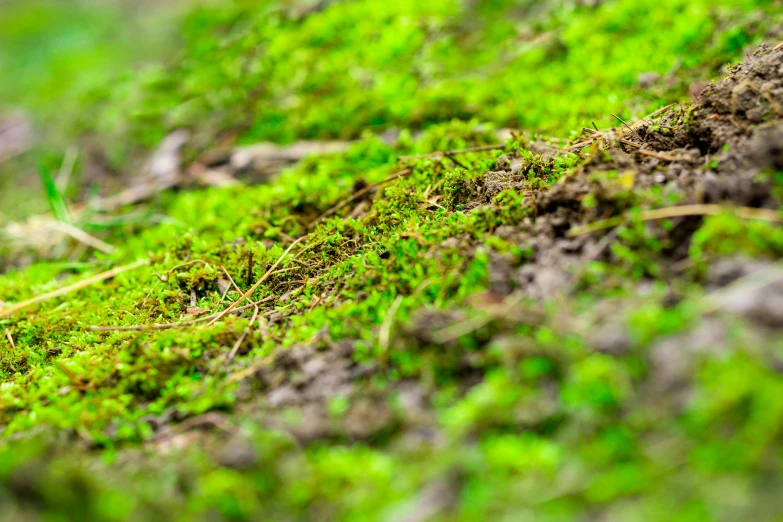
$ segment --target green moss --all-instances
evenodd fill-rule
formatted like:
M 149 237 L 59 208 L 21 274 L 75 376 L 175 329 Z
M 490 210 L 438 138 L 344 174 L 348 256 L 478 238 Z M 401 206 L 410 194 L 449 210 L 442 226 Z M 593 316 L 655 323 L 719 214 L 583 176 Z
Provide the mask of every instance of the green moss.
M 574 6 L 571 2 L 544 4 L 497 2 L 491 8 L 445 0 L 425 3 L 405 2 L 386 5 L 368 1 L 334 4 L 299 18 L 298 7 L 270 1 L 249 5 L 239 2 L 192 10 L 182 22 L 183 41 L 180 59 L 173 65 L 150 65 L 112 83 L 67 91 L 93 110 L 76 109 L 62 116 L 78 120 L 78 129 L 97 134 L 114 164 L 121 165 L 135 149 L 155 146 L 171 129 L 198 126 L 204 147 L 222 133 L 238 130 L 243 141 L 271 140 L 283 142 L 305 137 L 355 137 L 365 129 L 379 130 L 393 126 L 418 127 L 455 118 L 479 120 L 551 133 L 576 128 L 587 121 L 611 124 L 611 113 L 623 112 L 633 98 L 632 112 L 640 114 L 686 92 L 687 82 L 677 83 L 672 92 L 663 86 L 646 91 L 635 86 L 638 74 L 651 71 L 664 74 L 679 66 L 685 71 L 701 67 L 714 71 L 727 60 L 743 55 L 739 43 L 749 44 L 764 24 L 760 11 L 775 9 L 766 2 L 723 1 L 716 4 L 678 0 L 645 3 L 603 2 L 594 7 Z M 519 73 L 546 69 L 547 75 Z M 654 6 L 657 15 L 646 16 Z
M 760 221 L 754 221 L 742 220 L 730 211 L 717 216 L 706 217 L 704 223 L 694 236 L 690 250 L 691 259 L 698 265 L 702 265 L 712 257 L 717 256 L 722 257 L 735 255 L 756 258 L 778 258 L 783 252 L 783 231 L 773 224 Z
M 687 69 L 712 71 L 752 39 L 761 25 L 750 12 L 773 11 L 768 2 L 603 1 L 593 8 L 562 3 L 531 4 L 335 2 L 302 18 L 276 2 L 194 10 L 185 21 L 182 59 L 170 66 L 149 66 L 105 89 L 91 89 L 78 128 L 101 134 L 100 144 L 117 165 L 179 126 L 198 128 L 204 148 L 219 134 L 237 127 L 240 140 L 363 136 L 345 154 L 305 159 L 267 185 L 163 194 L 152 204 L 171 219 L 113 238 L 120 249 L 89 263 L 40 263 L 0 276 L 2 301 L 16 303 L 139 258 L 150 264 L 0 320 L 0 330 L 16 342 L 0 350 L 0 516 L 103 520 L 207 519 L 246 520 L 397 520 L 437 504 L 436 520 L 463 521 L 492 519 L 573 520 L 598 517 L 625 520 L 722 520 L 775 502 L 747 483 L 768 477 L 771 491 L 780 483 L 780 380 L 770 362 L 779 359 L 778 337 L 763 338 L 741 324 L 719 343 L 670 363 L 688 365 L 687 395 L 650 380 L 664 340 L 700 326 L 703 289 L 663 279 L 673 223 L 644 221 L 642 208 L 670 205 L 677 197 L 636 186 L 633 173 L 600 169 L 583 178 L 586 197 L 561 209 L 591 218 L 622 216 L 605 260 L 588 262 L 576 283 L 548 301 L 512 300 L 493 289 L 493 277 L 507 269 L 515 286 L 525 283 L 517 273 L 536 261 L 537 199 L 608 158 L 602 150 L 546 155 L 525 135 L 508 140 L 505 152 L 521 162 L 516 174 L 492 179 L 501 151 L 459 154 L 457 162 L 422 158 L 399 164 L 398 156 L 496 143 L 494 130 L 480 121 L 560 131 L 627 107 L 639 114 L 683 94 L 687 73 L 671 93 L 637 88 L 638 72 L 667 72 L 679 56 Z M 356 397 L 336 394 L 327 400 L 326 415 L 340 429 L 316 442 L 292 440 L 260 406 L 268 391 L 251 370 L 273 368 L 287 350 L 308 347 L 325 354 L 347 341 L 363 371 L 351 382 L 397 414 L 378 434 L 354 442 L 345 432 Z M 692 241 L 690 256 L 697 267 L 723 255 L 780 258 L 783 240 L 773 225 L 739 220 L 729 212 L 706 219 Z M 263 302 L 264 329 L 249 324 L 249 314 L 176 330 L 94 331 L 93 326 L 143 327 L 193 318 L 189 313 L 224 310 L 240 293 L 225 286 L 229 274 L 243 292 L 269 270 L 293 240 L 308 236 L 251 298 Z M 193 433 L 159 433 L 153 427 L 211 412 L 226 413 L 228 422 L 167 457 L 164 452 Z M 323 220 L 317 218 L 363 187 L 406 169 L 410 171 Z M 426 412 L 410 421 L 405 384 L 422 391 Z M 596 342 L 608 317 L 626 338 L 619 343 Z M 404 126 L 397 144 L 387 145 L 369 131 Z M 253 456 L 236 463 L 222 454 L 248 443 Z M 718 502 L 728 490 L 748 491 L 742 503 Z M 305 422 L 307 411 L 292 409 L 280 417 Z M 244 437 L 238 442 L 219 438 L 222 428 Z M 282 379 L 301 378 L 283 367 Z

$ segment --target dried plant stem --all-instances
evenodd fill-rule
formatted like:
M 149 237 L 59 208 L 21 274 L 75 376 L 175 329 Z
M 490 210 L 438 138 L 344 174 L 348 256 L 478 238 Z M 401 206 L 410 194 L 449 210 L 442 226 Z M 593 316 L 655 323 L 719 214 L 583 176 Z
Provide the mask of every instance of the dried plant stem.
M 16 346 L 12 336 L 9 330 L 6 328 L 5 330 L 5 334 L 6 338 L 11 346 L 12 350 L 16 350 Z
M 89 327 L 87 331 L 133 331 L 162 330 L 192 326 L 209 321 L 221 315 L 223 311 L 210 315 L 191 320 L 160 324 L 123 326 L 97 326 Z M 249 309 L 260 304 L 274 300 L 277 296 L 269 296 L 265 298 L 250 304 L 233 309 L 231 313 L 238 313 Z
M 635 153 L 658 159 L 665 161 L 673 162 L 682 160 L 687 158 L 678 157 L 658 152 L 643 149 L 635 150 Z
M 111 278 L 121 273 L 129 271 L 149 264 L 149 260 L 139 260 L 137 262 L 122 266 L 97 274 L 86 279 L 73 284 L 16 304 L 4 309 L 0 310 L 0 318 L 9 316 L 14 313 L 27 307 L 42 303 L 46 301 L 60 297 L 97 283 Z
M 299 243 L 309 236 L 305 235 L 294 241 L 283 253 L 278 259 L 256 283 L 235 301 L 225 310 L 212 319 L 206 326 L 210 326 L 227 315 L 242 302 L 250 297 L 269 277 L 276 269 L 290 251 Z
M 403 295 L 398 295 L 388 311 L 381 326 L 379 334 L 379 344 L 382 350 L 382 363 L 385 367 L 388 361 L 388 353 L 391 342 L 391 330 L 395 317 L 403 299 Z
M 369 185 L 358 191 L 351 196 L 332 207 L 323 213 L 310 223 L 309 228 L 311 229 L 322 220 L 334 214 L 352 202 L 362 197 L 379 186 L 394 180 L 395 179 L 411 174 L 412 170 L 411 169 L 407 169 L 392 175 L 381 181 Z
M 227 357 L 226 361 L 227 365 L 235 356 L 248 334 L 253 325 L 257 320 L 259 313 L 259 308 L 256 303 L 252 303 L 254 308 L 254 312 L 251 320 L 233 346 Z M 239 294 L 242 294 L 242 290 L 237 286 L 233 278 L 222 265 L 221 268 Z
M 106 254 L 110 254 L 116 251 L 116 247 L 109 244 L 66 222 L 61 221 L 57 221 L 53 224 L 55 229 L 69 236 L 79 242 L 94 249 L 98 250 Z

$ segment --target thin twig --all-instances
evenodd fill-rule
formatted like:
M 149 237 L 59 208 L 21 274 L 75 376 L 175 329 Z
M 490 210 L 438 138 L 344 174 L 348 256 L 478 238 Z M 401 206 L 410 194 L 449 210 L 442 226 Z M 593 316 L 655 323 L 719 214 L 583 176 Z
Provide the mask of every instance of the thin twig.
M 647 221 L 690 216 L 718 215 L 725 212 L 731 211 L 738 217 L 744 219 L 753 219 L 776 223 L 781 222 L 781 214 L 775 210 L 744 207 L 728 207 L 712 204 L 695 204 L 661 208 L 640 212 L 641 221 Z M 617 216 L 612 218 L 601 220 L 579 227 L 571 229 L 567 234 L 571 237 L 619 226 L 625 220 L 626 216 Z
M 79 282 L 73 284 L 16 304 L 7 308 L 0 310 L 0 318 L 8 316 L 24 308 L 50 300 L 73 292 L 113 277 L 121 273 L 135 269 L 149 264 L 149 260 L 139 260 L 137 262 L 119 267 L 97 274 Z
M 196 260 L 192 260 L 185 262 L 181 263 L 167 270 L 166 273 L 170 274 L 171 273 L 175 270 L 179 268 L 182 268 L 193 264 L 200 263 L 204 264 L 205 266 L 209 268 L 210 266 L 207 262 L 201 259 L 194 259 Z
M 469 170 L 467 166 L 466 166 L 455 158 L 453 154 L 447 153 L 443 155 L 457 166 L 462 168 L 466 170 Z
M 640 135 L 626 122 L 621 118 L 618 116 L 614 114 L 611 115 L 618 120 L 641 141 L 643 141 Z
M 602 139 L 598 136 L 585 141 L 578 142 L 572 145 L 567 146 L 560 150 L 567 152 L 576 149 L 580 149 L 585 147 L 591 145 L 600 139 Z
M 323 298 L 322 295 L 317 295 L 319 296 L 316 296 L 311 305 L 309 309 L 309 311 L 311 311 L 322 302 Z
M 313 248 L 322 244 L 325 243 L 325 240 L 322 240 L 315 243 L 312 243 L 308 245 L 301 249 L 298 253 L 294 255 L 288 263 L 292 263 L 302 256 L 303 254 L 307 252 Z
M 227 358 L 226 363 L 227 364 L 231 362 L 249 333 L 250 330 L 258 318 L 259 314 L 259 309 L 256 305 L 253 315 L 250 320 L 247 326 L 241 335 L 237 340 Z
M 154 291 L 161 282 L 159 279 L 158 281 L 156 281 L 152 288 L 147 294 L 142 302 L 141 307 L 143 308 L 145 307 L 148 300 L 151 296 Z
M 639 149 L 635 151 L 636 153 L 651 157 L 665 161 L 673 162 L 681 160 L 685 158 L 665 154 L 662 153 L 643 149 Z
M 259 314 L 259 308 L 257 304 L 253 303 L 254 307 L 254 312 L 251 320 L 233 346 L 227 357 L 226 364 L 228 364 L 234 357 L 247 336 L 251 327 L 255 322 Z M 236 284 L 234 280 L 224 267 L 222 265 L 221 268 L 239 294 L 243 293 L 241 290 Z
M 622 137 L 619 141 L 624 144 L 632 147 L 636 149 L 641 149 L 642 145 L 623 138 Z
M 120 326 L 93 326 L 86 329 L 89 331 L 106 332 L 104 331 L 132 331 L 163 330 L 190 326 L 209 321 L 219 316 L 223 312 L 219 312 L 214 314 L 187 321 L 182 321 L 171 323 L 144 325 Z M 260 304 L 274 300 L 278 296 L 267 296 L 267 297 L 253 303 L 233 309 L 230 313 L 239 313 L 254 307 Z
M 294 267 L 290 267 L 282 269 L 277 270 L 272 274 L 270 275 L 278 275 L 284 273 L 293 271 L 297 270 L 301 267 L 300 266 L 296 266 Z M 289 263 L 294 261 L 293 257 L 289 262 Z
M 223 265 L 220 265 L 220 267 L 234 288 L 238 293 L 240 296 L 242 293 L 242 291 L 238 286 L 231 275 L 230 275 L 226 269 Z
M 197 263 L 201 263 L 209 268 L 210 266 L 207 262 L 201 259 L 196 259 L 179 264 L 167 270 L 166 274 L 170 275 L 174 270 Z M 164 277 L 156 273 L 154 275 L 159 279 L 145 297 L 143 301 L 141 306 L 144 307 L 154 291 L 161 282 L 168 282 L 168 276 Z
M 309 236 L 305 235 L 293 242 L 283 253 L 278 259 L 254 285 L 237 300 L 233 302 L 230 306 L 207 324 L 207 326 L 210 326 L 227 315 L 243 301 L 250 297 L 268 278 L 275 270 L 289 252 L 299 243 Z
M 648 122 L 645 120 L 654 118 L 659 115 L 665 112 L 674 106 L 674 104 L 670 104 L 660 108 L 644 117 L 632 125 L 631 127 L 635 129 L 637 127 Z
M 358 191 L 348 198 L 342 201 L 329 209 L 316 218 L 307 228 L 311 229 L 322 220 L 334 214 L 352 202 L 360 198 L 379 186 L 412 173 L 412 169 L 407 169 L 394 174 L 383 180 L 369 185 Z
M 458 149 L 445 151 L 438 151 L 430 153 L 414 155 L 399 156 L 397 161 L 404 161 L 416 159 L 435 158 L 439 158 L 468 153 L 506 149 L 506 144 L 494 144 L 496 145 L 479 146 L 462 149 Z

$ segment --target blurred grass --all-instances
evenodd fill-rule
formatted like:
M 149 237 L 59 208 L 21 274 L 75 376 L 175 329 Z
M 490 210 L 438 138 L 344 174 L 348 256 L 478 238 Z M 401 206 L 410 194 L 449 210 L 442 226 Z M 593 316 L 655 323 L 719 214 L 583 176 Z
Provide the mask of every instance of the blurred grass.
M 0 115 L 22 109 L 33 121 L 42 146 L 25 157 L 0 164 L 0 222 L 19 219 L 47 211 L 47 199 L 40 183 L 36 165 L 45 159 L 51 170 L 56 169 L 63 150 L 77 141 L 77 137 L 63 130 L 62 124 L 83 109 L 73 94 L 108 82 L 120 71 L 131 69 L 141 63 L 170 56 L 179 46 L 177 24 L 184 0 L 158 2 L 118 0 L 95 1 L 85 0 L 64 1 L 54 0 L 2 0 L 0 4 L 0 79 Z
M 124 69 L 140 61 L 161 57 L 176 44 L 175 18 L 176 10 L 174 2 L 125 1 L 113 0 L 106 1 L 6 0 L 0 3 L 0 75 L 7 80 L 0 82 L 0 106 L 22 107 L 35 113 L 51 111 L 58 108 L 57 101 L 70 90 L 105 80 L 114 72 Z
M 390 128 L 420 129 L 452 119 L 471 120 L 563 136 L 585 124 L 612 125 L 612 112 L 632 119 L 670 102 L 688 100 L 690 81 L 715 79 L 724 64 L 739 59 L 748 48 L 764 40 L 766 29 L 780 20 L 780 0 L 673 0 L 605 1 L 592 6 L 570 0 L 473 2 L 453 0 L 384 3 L 365 0 L 320 3 L 308 0 L 200 2 L 191 7 L 182 0 L 169 2 L 13 0 L 0 4 L 0 78 L 0 107 L 23 107 L 36 120 L 42 143 L 37 156 L 0 166 L 0 218 L 19 219 L 47 208 L 34 166 L 42 162 L 55 172 L 67 146 L 89 146 L 101 163 L 118 173 L 131 171 L 172 129 L 187 128 L 194 131 L 194 149 L 209 148 L 218 136 L 236 132 L 240 140 L 288 142 L 305 138 L 356 138 L 365 131 L 380 132 Z M 637 75 L 652 72 L 665 78 L 648 90 L 638 85 Z M 79 163 L 73 177 L 77 185 L 85 168 Z M 84 197 L 74 186 L 66 195 Z M 13 183 L 15 198 L 7 196 Z

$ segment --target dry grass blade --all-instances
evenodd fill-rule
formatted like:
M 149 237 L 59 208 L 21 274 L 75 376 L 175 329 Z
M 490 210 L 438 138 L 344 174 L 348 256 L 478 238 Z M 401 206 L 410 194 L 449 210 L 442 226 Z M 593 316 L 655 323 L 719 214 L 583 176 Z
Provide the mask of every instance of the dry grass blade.
M 469 171 L 468 167 L 456 159 L 453 154 L 448 153 L 443 155 L 454 164 L 457 166 Z
M 751 219 L 777 223 L 781 222 L 782 215 L 775 210 L 744 207 L 727 207 L 711 204 L 695 204 L 655 209 L 641 212 L 640 217 L 643 221 L 649 221 L 679 217 L 713 215 L 718 215 L 725 212 L 732 212 L 738 217 L 745 219 Z M 571 229 L 567 234 L 571 237 L 619 226 L 624 220 L 626 216 L 618 216 L 612 218 L 601 220 L 579 227 Z
M 12 336 L 9 330 L 6 328 L 5 330 L 5 334 L 6 338 L 11 346 L 12 350 L 16 350 L 16 346 Z
M 253 314 L 248 325 L 244 330 L 233 346 L 232 349 L 228 355 L 226 362 L 227 364 L 231 362 L 249 333 L 252 326 L 258 318 L 259 314 L 259 310 L 257 306 L 256 306 Z
M 57 187 L 61 192 L 65 192 L 67 190 L 78 156 L 78 149 L 74 146 L 70 146 L 66 151 L 58 173 L 55 179 L 55 183 Z
M 670 104 L 660 108 L 644 117 L 632 125 L 631 124 L 631 128 L 634 129 L 641 125 L 645 124 L 650 122 L 646 121 L 652 119 L 664 113 L 670 109 L 674 106 L 674 104 Z
M 399 294 L 389 309 L 385 317 L 379 333 L 379 344 L 382 350 L 383 355 L 381 364 L 385 366 L 388 360 L 388 353 L 391 341 L 391 328 L 398 310 L 402 301 L 403 296 Z
M 219 316 L 223 312 L 219 312 L 214 314 L 187 321 L 183 321 L 171 323 L 144 325 L 120 326 L 97 326 L 89 327 L 88 331 L 106 332 L 107 331 L 133 331 L 164 330 L 192 326 L 209 321 Z M 277 296 L 268 296 L 268 297 L 244 306 L 235 308 L 231 313 L 238 313 L 249 309 L 260 304 L 274 300 Z
M 228 364 L 235 356 L 248 334 L 252 326 L 257 320 L 259 313 L 259 308 L 257 304 L 253 303 L 254 311 L 253 315 L 249 323 L 235 343 L 227 357 L 226 363 Z M 241 290 L 236 284 L 233 278 L 222 265 L 221 268 L 233 286 L 239 294 L 243 294 Z
M 614 114 L 611 115 L 618 120 L 631 132 L 639 139 L 643 141 L 641 137 L 631 126 L 620 117 Z
M 651 157 L 665 161 L 673 162 L 682 160 L 683 158 L 643 149 L 635 150 L 636 153 L 650 157 Z
M 308 228 L 312 229 L 317 224 L 324 219 L 334 214 L 352 202 L 362 197 L 377 187 L 401 177 L 412 173 L 412 169 L 406 169 L 386 178 L 383 180 L 369 185 L 358 191 L 348 198 L 342 201 L 329 209 L 316 218 L 313 222 L 311 222 Z
M 79 282 L 16 304 L 4 309 L 0 310 L 0 318 L 8 316 L 27 307 L 42 303 L 46 301 L 60 297 L 97 283 L 111 278 L 121 273 L 129 271 L 149 264 L 149 260 L 139 260 L 137 262 L 119 267 L 97 274 Z
M 110 254 L 116 251 L 117 248 L 101 240 L 66 222 L 58 221 L 54 223 L 54 228 L 83 244 L 107 254 Z
M 674 107 L 674 104 L 670 104 L 660 108 L 645 116 L 629 126 L 629 128 L 633 131 L 642 125 L 651 123 L 651 120 L 664 113 L 673 107 Z M 583 126 L 583 130 L 588 131 L 594 135 L 602 135 L 611 131 L 608 129 L 601 131 L 593 122 L 594 130 Z M 613 115 L 612 116 L 619 120 L 625 125 L 628 125 L 622 119 L 617 116 Z
M 242 295 L 239 299 L 235 301 L 225 310 L 219 314 L 205 326 L 210 326 L 227 315 L 233 310 L 242 302 L 250 297 L 269 277 L 276 269 L 285 257 L 295 246 L 308 237 L 306 234 L 293 242 L 283 253 L 278 259 L 256 283 Z

